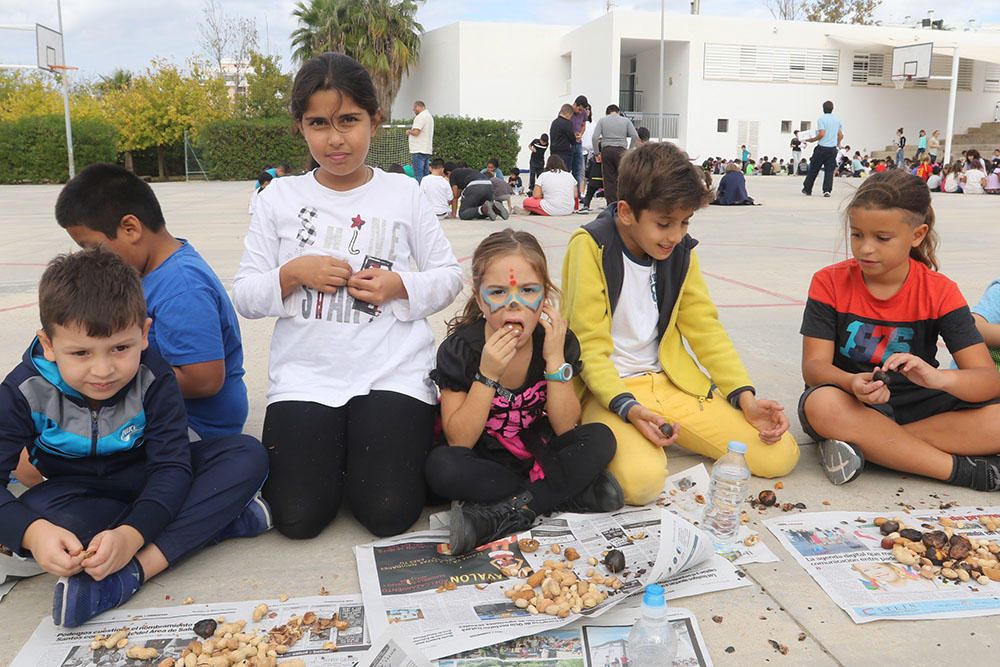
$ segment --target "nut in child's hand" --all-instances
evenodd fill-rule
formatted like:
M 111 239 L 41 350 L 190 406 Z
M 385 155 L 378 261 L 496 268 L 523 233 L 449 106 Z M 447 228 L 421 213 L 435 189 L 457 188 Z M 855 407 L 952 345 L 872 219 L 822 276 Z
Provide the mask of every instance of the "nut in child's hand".
M 663 423 L 659 428 L 664 437 L 669 438 L 673 437 L 674 433 L 673 426 L 669 423 Z

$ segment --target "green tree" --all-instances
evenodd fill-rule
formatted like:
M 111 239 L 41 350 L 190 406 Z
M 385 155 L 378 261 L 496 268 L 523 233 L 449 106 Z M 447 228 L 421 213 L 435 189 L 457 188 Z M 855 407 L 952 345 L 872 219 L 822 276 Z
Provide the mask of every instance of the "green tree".
M 184 72 L 177 66 L 167 62 L 154 60 L 145 75 L 133 78 L 131 85 L 124 89 L 110 92 L 103 98 L 105 110 L 120 134 L 120 148 L 125 154 L 126 167 L 132 169 L 131 151 L 156 147 L 157 151 L 159 176 L 163 179 L 167 178 L 165 149 L 169 145 L 179 143 L 183 138 L 185 131 L 196 134 L 199 127 L 208 121 L 229 116 L 229 101 L 222 78 L 206 76 L 204 66 L 195 62 L 190 63 L 190 72 Z
M 300 23 L 291 36 L 295 59 L 300 62 L 320 53 L 331 51 L 346 53 L 360 62 L 372 76 L 384 117 L 388 119 L 402 79 L 419 61 L 420 39 L 423 28 L 415 19 L 419 0 L 303 0 L 298 3 L 293 13 Z
M 250 70 L 247 76 L 247 90 L 244 100 L 244 116 L 251 118 L 263 118 L 286 117 L 288 113 L 289 98 L 292 80 L 290 75 L 281 71 L 279 56 L 268 56 L 255 52 L 250 53 Z
M 846 23 L 868 25 L 874 24 L 874 13 L 882 3 L 882 0 L 805 0 L 802 5 L 802 10 L 807 21 L 831 23 Z

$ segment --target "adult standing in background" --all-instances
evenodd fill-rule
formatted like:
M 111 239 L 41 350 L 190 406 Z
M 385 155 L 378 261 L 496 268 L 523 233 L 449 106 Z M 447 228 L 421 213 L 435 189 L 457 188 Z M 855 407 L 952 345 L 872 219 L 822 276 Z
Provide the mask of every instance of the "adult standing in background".
M 412 126 L 407 132 L 409 148 L 415 178 L 420 182 L 429 172 L 429 162 L 433 149 L 434 120 L 423 101 L 418 100 L 414 102 L 413 111 L 415 115 Z
M 931 158 L 931 162 L 935 164 L 938 163 L 938 157 L 940 146 L 940 130 L 934 130 L 931 134 L 928 143 L 928 151 Z
M 793 133 L 793 137 L 790 142 L 790 145 L 794 164 L 798 164 L 801 159 L 802 151 L 801 146 L 802 142 L 799 137 L 799 130 L 795 130 Z
M 551 123 L 549 132 L 550 150 L 550 155 L 559 155 L 568 171 L 572 164 L 576 146 L 578 146 L 575 133 L 571 119 L 574 112 L 573 105 L 563 104 L 560 109 L 559 115 Z
M 617 201 L 617 185 L 619 164 L 629 144 L 629 140 L 638 142 L 638 134 L 631 120 L 620 115 L 620 108 L 614 104 L 610 104 L 606 109 L 606 115 L 597 122 L 593 135 L 593 150 L 595 155 L 601 155 L 603 182 L 606 205 L 610 206 Z
M 582 140 L 588 115 L 588 109 L 589 103 L 585 95 L 578 95 L 572 106 L 573 110 L 571 121 L 575 138 L 575 142 L 573 147 L 572 164 L 567 163 L 569 170 L 577 180 L 579 188 L 583 185 L 584 165 L 583 145 Z
M 808 172 L 804 181 L 802 191 L 806 196 L 811 196 L 813 186 L 820 169 L 824 169 L 823 193 L 825 198 L 831 196 L 837 156 L 838 152 L 837 148 L 843 138 L 843 127 L 839 118 L 833 115 L 834 103 L 828 100 L 822 104 L 823 114 L 817 121 L 817 132 L 815 136 L 806 139 L 806 143 L 817 142 L 810 160 Z

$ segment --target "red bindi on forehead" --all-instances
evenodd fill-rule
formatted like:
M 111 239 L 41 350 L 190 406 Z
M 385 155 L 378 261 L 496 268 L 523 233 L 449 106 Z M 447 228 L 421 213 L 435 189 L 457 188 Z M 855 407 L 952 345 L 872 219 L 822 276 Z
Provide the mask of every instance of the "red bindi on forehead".
M 513 268 L 509 268 L 509 283 L 511 287 L 515 286 L 517 285 L 517 281 L 515 277 L 514 270 Z

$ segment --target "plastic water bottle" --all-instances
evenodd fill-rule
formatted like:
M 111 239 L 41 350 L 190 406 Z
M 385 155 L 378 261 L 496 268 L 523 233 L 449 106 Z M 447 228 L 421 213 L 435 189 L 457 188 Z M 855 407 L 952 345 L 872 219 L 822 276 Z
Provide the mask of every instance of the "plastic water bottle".
M 668 612 L 663 587 L 657 584 L 652 584 L 646 587 L 642 602 L 640 617 L 633 626 L 629 634 L 627 649 L 630 667 L 668 667 L 672 664 L 677 652 L 677 633 L 667 618 Z
M 750 472 L 744 457 L 747 447 L 744 443 L 732 441 L 728 443 L 728 452 L 714 464 L 711 475 L 710 496 L 702 524 L 712 536 L 717 550 L 722 550 L 733 546 L 737 539 L 740 525 L 740 515 L 748 490 L 748 483 Z

